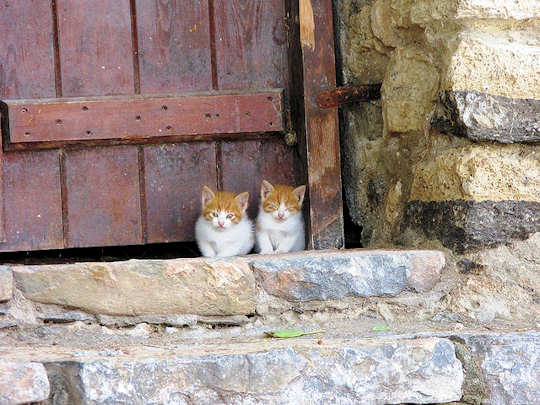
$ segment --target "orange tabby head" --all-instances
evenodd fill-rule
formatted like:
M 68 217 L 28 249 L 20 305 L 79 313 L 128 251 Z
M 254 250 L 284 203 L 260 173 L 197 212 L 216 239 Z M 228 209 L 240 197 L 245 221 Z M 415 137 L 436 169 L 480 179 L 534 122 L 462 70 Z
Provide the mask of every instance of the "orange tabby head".
M 275 220 L 279 222 L 284 222 L 292 215 L 294 215 L 300 212 L 305 193 L 306 187 L 305 185 L 294 188 L 290 186 L 282 185 L 273 185 L 264 179 L 261 186 L 261 206 L 264 211 L 265 212 L 272 215 Z
M 245 192 L 235 195 L 229 192 L 218 192 L 214 193 L 210 188 L 204 185 L 202 192 L 202 216 L 208 221 L 212 223 L 213 227 L 220 230 L 224 230 L 240 222 L 248 206 L 249 197 L 249 193 Z

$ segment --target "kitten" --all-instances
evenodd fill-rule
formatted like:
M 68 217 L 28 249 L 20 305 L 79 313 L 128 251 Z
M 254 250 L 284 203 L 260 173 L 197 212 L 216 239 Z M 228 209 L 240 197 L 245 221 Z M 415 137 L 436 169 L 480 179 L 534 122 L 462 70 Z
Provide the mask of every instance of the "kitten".
M 253 224 L 246 214 L 249 198 L 249 192 L 244 192 L 237 195 L 227 192 L 214 192 L 204 185 L 202 192 L 202 212 L 195 225 L 195 235 L 198 247 L 204 257 L 222 257 L 246 254 L 250 252 L 254 244 Z
M 303 250 L 305 249 L 305 238 L 304 223 L 301 208 L 305 193 L 306 187 L 305 185 L 295 188 L 283 185 L 274 185 L 263 179 L 261 187 L 261 202 L 257 218 L 256 233 L 257 251 L 264 254 L 269 253 L 289 252 Z

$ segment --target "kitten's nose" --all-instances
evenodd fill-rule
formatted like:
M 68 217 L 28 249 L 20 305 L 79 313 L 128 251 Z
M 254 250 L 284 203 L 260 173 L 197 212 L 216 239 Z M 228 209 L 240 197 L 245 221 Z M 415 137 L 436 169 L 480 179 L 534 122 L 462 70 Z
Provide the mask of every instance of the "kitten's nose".
M 223 227 L 224 225 L 224 221 L 220 220 L 218 222 L 219 227 Z
M 284 212 L 278 212 L 278 217 L 279 219 L 283 219 L 285 215 Z

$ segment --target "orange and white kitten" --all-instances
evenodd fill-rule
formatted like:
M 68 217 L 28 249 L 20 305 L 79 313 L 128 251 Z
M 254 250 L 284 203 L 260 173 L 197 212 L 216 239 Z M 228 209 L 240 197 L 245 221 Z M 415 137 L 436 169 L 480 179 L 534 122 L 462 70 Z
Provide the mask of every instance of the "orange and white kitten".
M 301 208 L 305 193 L 306 186 L 300 186 L 296 188 L 284 185 L 274 185 L 263 179 L 261 187 L 261 202 L 256 224 L 256 235 L 257 251 L 262 254 L 298 251 L 305 249 L 305 236 L 304 223 Z
M 246 214 L 249 198 L 249 193 L 245 192 L 235 195 L 229 192 L 214 192 L 205 185 L 202 191 L 202 212 L 195 225 L 195 235 L 198 247 L 204 257 L 223 257 L 248 254 L 254 246 L 253 224 Z

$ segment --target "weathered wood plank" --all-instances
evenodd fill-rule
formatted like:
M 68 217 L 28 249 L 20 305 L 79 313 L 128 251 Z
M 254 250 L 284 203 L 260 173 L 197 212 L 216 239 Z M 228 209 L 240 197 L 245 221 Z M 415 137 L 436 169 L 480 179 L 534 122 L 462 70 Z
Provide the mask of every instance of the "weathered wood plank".
M 154 0 L 136 0 L 140 69 L 141 90 L 142 94 L 203 90 L 210 90 L 212 86 L 210 52 L 209 14 L 207 1 L 193 0 L 172 0 L 168 1 Z
M 132 93 L 134 89 L 133 61 L 132 54 L 130 5 L 129 0 L 96 0 L 92 1 L 76 0 L 57 0 L 59 48 L 60 52 L 62 87 L 62 96 L 82 96 L 124 94 Z
M 262 140 L 252 141 L 222 142 L 222 161 L 221 166 L 224 190 L 239 193 L 245 191 L 250 192 L 250 199 L 248 213 L 252 218 L 257 215 L 260 198 L 260 189 L 262 178 L 274 184 L 286 184 L 293 185 L 295 181 L 294 165 L 295 161 L 295 150 L 287 146 L 280 137 L 270 137 Z
M 65 166 L 67 201 L 67 247 L 101 246 L 137 244 L 142 242 L 137 149 L 129 145 L 128 147 L 113 147 L 88 149 L 65 152 Z
M 85 141 L 104 139 L 127 139 L 199 134 L 279 131 L 283 129 L 282 120 L 282 98 L 280 89 L 258 93 L 244 94 L 197 95 L 178 97 L 146 97 L 138 96 L 80 99 L 65 99 L 13 101 L 7 103 L 10 131 L 9 138 L 12 143 L 22 142 Z
M 307 158 L 307 169 L 309 189 L 309 221 L 310 229 L 309 246 L 316 249 L 340 248 L 344 245 L 342 191 L 339 140 L 338 112 L 336 107 L 323 110 L 316 103 L 316 96 L 323 91 L 335 88 L 336 84 L 332 14 L 332 0 L 299 0 L 299 10 L 300 38 L 303 68 L 303 82 L 305 142 Z
M 229 0 L 215 2 L 215 18 L 217 73 L 218 89 L 237 89 L 279 87 L 287 88 L 288 75 L 287 54 L 287 38 L 285 22 L 285 8 L 283 0 Z
M 216 189 L 216 176 L 215 143 L 181 143 L 150 146 L 144 147 L 144 161 L 146 206 L 148 230 L 147 235 L 147 243 L 182 241 L 194 240 L 194 224 L 200 213 L 201 190 L 204 184 Z
M 53 52 L 52 15 L 49 1 L 17 0 L 3 0 L 0 7 L 0 99 L 48 97 L 55 97 L 55 82 Z
M 4 201 L 6 238 L 5 243 L 0 244 L 0 251 L 36 250 L 41 249 L 57 249 L 63 247 L 62 223 L 62 210 L 60 192 L 60 182 L 59 159 L 57 151 L 23 152 L 4 153 L 2 157 L 3 163 L 3 184 L 4 192 L 2 196 Z

